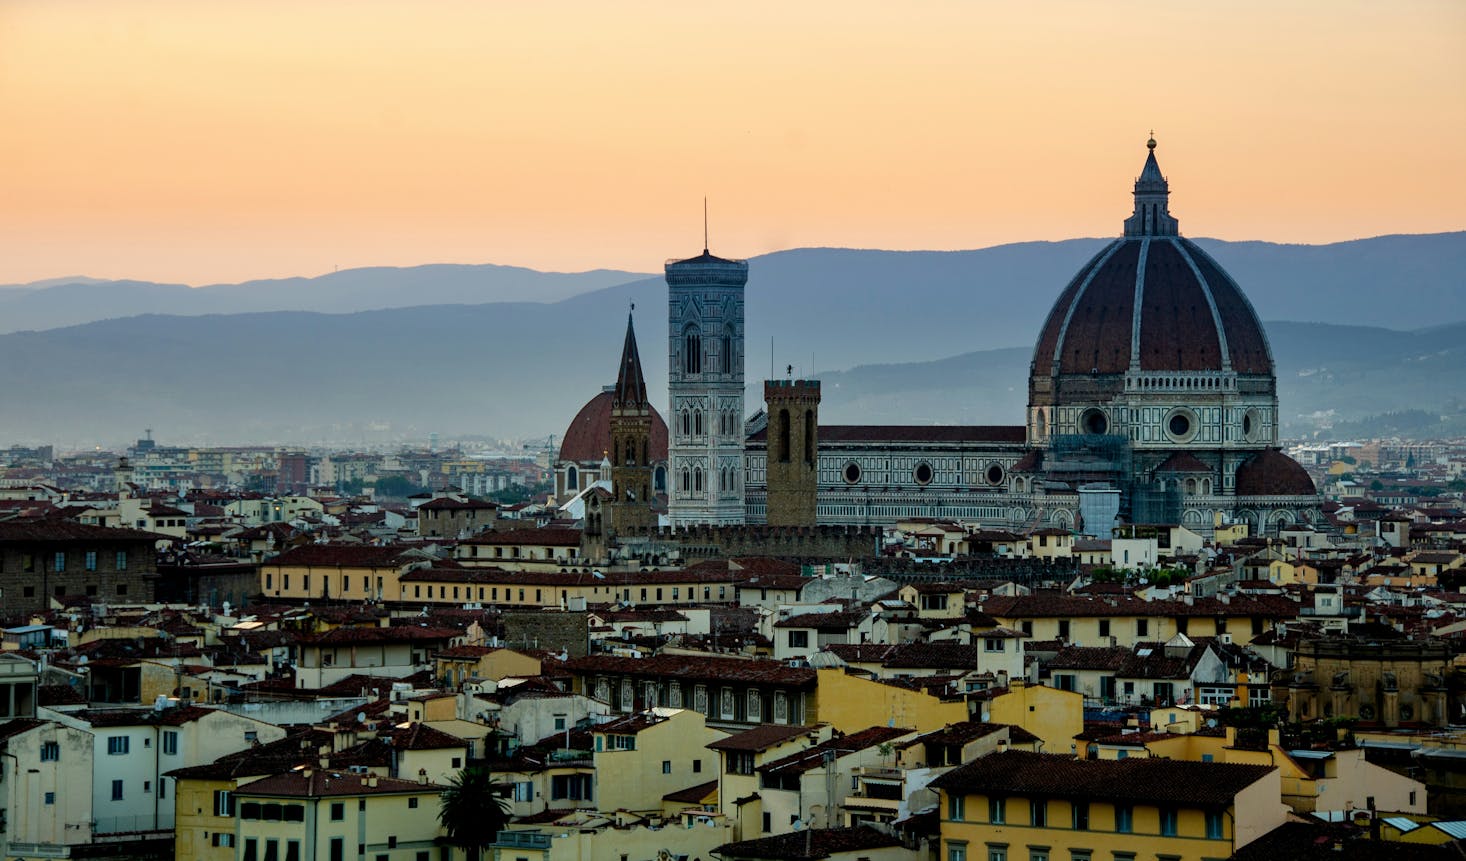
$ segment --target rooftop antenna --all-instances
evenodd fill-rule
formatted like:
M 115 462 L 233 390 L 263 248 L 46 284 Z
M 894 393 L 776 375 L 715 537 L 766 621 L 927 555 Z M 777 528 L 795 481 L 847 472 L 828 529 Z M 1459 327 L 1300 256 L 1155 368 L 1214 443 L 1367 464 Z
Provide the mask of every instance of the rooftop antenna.
M 704 253 L 707 254 L 709 249 L 708 232 L 708 206 L 707 197 L 705 194 L 704 201 Z

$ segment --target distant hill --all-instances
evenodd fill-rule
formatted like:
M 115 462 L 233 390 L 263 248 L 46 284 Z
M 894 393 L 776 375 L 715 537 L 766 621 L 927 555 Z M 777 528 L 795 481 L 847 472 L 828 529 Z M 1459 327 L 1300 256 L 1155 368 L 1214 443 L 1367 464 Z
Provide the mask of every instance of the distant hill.
M 311 278 L 272 279 L 201 287 L 128 280 L 108 281 L 82 277 L 50 279 L 0 289 L 0 332 L 40 330 L 141 314 L 203 315 L 298 310 L 337 313 L 432 304 L 482 304 L 496 302 L 550 302 L 643 277 L 639 274 L 606 269 L 580 273 L 548 273 L 512 266 L 437 264 L 403 268 L 387 267 L 349 269 Z
M 6 406 L 0 413 L 0 441 L 48 441 L 62 446 L 117 442 L 153 426 L 162 438 L 202 441 L 384 441 L 427 433 L 529 436 L 561 431 L 577 409 L 613 377 L 628 307 L 634 300 L 648 385 L 666 401 L 666 288 L 661 278 L 602 272 L 555 276 L 504 267 L 420 267 L 409 270 L 375 270 L 222 289 L 106 284 L 0 291 L 0 319 L 13 325 L 15 302 L 74 289 L 100 314 L 111 313 L 97 294 L 155 292 L 166 305 L 182 290 L 196 315 L 144 315 L 0 335 Z M 1024 406 L 1029 351 L 1043 317 L 1070 277 L 1104 241 L 1074 240 L 957 252 L 894 252 L 802 248 L 751 260 L 747 302 L 746 365 L 753 411 L 759 380 L 789 365 L 827 380 L 825 416 L 830 421 L 1020 423 Z M 1291 431 L 1407 408 L 1449 409 L 1466 379 L 1465 330 L 1460 325 L 1427 327 L 1443 320 L 1466 320 L 1466 233 L 1377 239 L 1319 247 L 1202 242 L 1232 271 L 1264 318 L 1322 321 L 1268 324 L 1278 364 L 1286 427 Z M 208 302 L 263 301 L 261 296 L 298 302 L 414 304 L 338 315 L 300 312 L 202 313 Z M 435 305 L 444 294 L 471 296 L 477 291 L 528 294 L 539 301 Z
M 1076 239 L 1058 242 L 1031 242 L 952 252 L 901 252 L 820 248 L 783 251 L 752 259 L 749 293 L 749 358 L 766 355 L 769 336 L 775 338 L 776 364 L 809 365 L 807 309 L 819 308 L 821 327 L 850 336 L 826 345 L 816 343 L 815 368 L 846 368 L 858 363 L 927 360 L 976 349 L 1027 345 L 1055 297 L 1075 272 L 1106 240 Z M 352 269 L 317 277 L 255 281 L 195 288 L 149 282 L 54 279 L 0 292 L 0 333 L 44 329 L 148 313 L 188 316 L 294 310 L 340 313 L 422 305 L 503 302 L 556 302 L 599 289 L 616 289 L 651 276 L 606 270 L 572 274 L 545 273 L 509 266 L 428 265 L 419 267 Z M 1346 324 L 1362 323 L 1406 330 L 1466 318 L 1466 232 L 1389 236 L 1319 246 L 1196 240 L 1224 264 L 1247 292 L 1262 318 Z
M 1422 408 L 1437 414 L 1466 415 L 1466 322 L 1409 332 L 1370 327 L 1287 322 L 1265 324 L 1278 369 L 1279 397 L 1285 434 L 1303 436 L 1346 420 Z M 1022 424 L 1027 398 L 1027 378 L 1031 347 L 968 353 L 932 362 L 864 366 L 823 376 L 822 420 L 832 422 L 999 423 Z
M 290 312 L 184 318 L 152 315 L 0 337 L 0 367 L 6 368 L 6 408 L 0 411 L 0 442 L 44 441 L 67 447 L 122 441 L 151 426 L 160 438 L 202 443 L 294 441 L 377 442 L 441 433 L 523 437 L 562 432 L 577 409 L 613 378 L 624 326 L 627 292 L 652 313 L 640 316 L 638 330 L 650 388 L 665 401 L 666 363 L 654 361 L 667 330 L 659 318 L 665 291 L 652 283 L 635 290 L 602 291 L 554 305 L 533 303 L 407 308 L 336 315 Z M 1466 400 L 1466 324 L 1412 333 L 1285 322 L 1269 326 L 1279 363 L 1281 395 L 1289 430 L 1294 433 L 1333 420 Z M 843 372 L 820 372 L 825 384 L 824 420 L 831 422 L 1022 423 L 1030 347 L 973 352 L 930 362 L 859 366 Z M 758 362 L 751 357 L 749 410 L 757 409 Z M 809 341 L 826 347 L 846 333 L 817 329 Z M 1308 414 L 1334 410 L 1314 420 Z

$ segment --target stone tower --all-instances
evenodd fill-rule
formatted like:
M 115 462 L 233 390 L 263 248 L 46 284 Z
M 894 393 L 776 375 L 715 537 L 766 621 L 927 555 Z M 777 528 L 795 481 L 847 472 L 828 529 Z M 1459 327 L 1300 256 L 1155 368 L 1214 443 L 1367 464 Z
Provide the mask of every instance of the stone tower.
M 666 263 L 665 275 L 669 290 L 669 387 L 670 391 L 669 514 L 672 524 L 742 524 L 745 520 L 744 489 L 744 290 L 748 273 L 747 261 L 716 258 L 705 249 L 696 257 Z
M 766 380 L 764 391 L 768 417 L 766 455 L 767 523 L 772 526 L 812 526 L 816 524 L 818 476 L 818 408 L 821 396 L 819 380 Z
M 613 499 L 610 505 L 610 528 L 617 535 L 657 525 L 653 509 L 651 452 L 652 414 L 637 347 L 632 319 L 628 314 L 628 324 L 616 383 L 613 390 L 609 424 L 611 447 L 609 454 Z

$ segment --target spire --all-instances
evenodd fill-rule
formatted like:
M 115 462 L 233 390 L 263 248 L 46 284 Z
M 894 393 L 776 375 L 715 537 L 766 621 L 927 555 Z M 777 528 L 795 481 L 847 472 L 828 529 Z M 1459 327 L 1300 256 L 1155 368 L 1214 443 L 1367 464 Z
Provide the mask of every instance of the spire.
M 1124 222 L 1124 235 L 1128 237 L 1159 236 L 1173 236 L 1178 234 L 1178 222 L 1168 211 L 1169 190 L 1167 181 L 1161 172 L 1155 154 L 1156 142 L 1152 133 L 1147 143 L 1148 155 L 1141 174 L 1134 184 L 1134 214 Z
M 613 395 L 612 407 L 640 407 L 648 405 L 645 383 L 635 337 L 632 315 L 629 311 L 627 330 L 618 372 L 618 376 Z

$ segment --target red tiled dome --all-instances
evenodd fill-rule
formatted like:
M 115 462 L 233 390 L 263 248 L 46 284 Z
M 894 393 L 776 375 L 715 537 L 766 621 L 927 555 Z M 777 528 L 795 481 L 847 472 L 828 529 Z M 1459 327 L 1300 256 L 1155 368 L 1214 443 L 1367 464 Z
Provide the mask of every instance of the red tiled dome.
M 1122 374 L 1132 369 L 1147 372 L 1233 371 L 1240 374 L 1273 375 L 1273 365 L 1263 329 L 1248 300 L 1224 270 L 1195 244 L 1179 236 L 1179 223 L 1168 211 L 1169 186 L 1158 165 L 1152 137 L 1146 162 L 1134 189 L 1134 214 L 1125 221 L 1123 237 L 1107 246 L 1081 269 L 1059 297 L 1041 330 L 1033 360 L 1034 378 L 1056 375 Z
M 586 403 L 571 422 L 564 434 L 559 455 L 560 460 L 581 463 L 600 462 L 610 447 L 610 420 L 613 397 L 611 392 L 603 391 Z M 653 463 L 666 460 L 668 452 L 668 428 L 656 408 L 652 407 L 651 456 Z
M 1301 465 L 1278 449 L 1265 449 L 1250 458 L 1239 466 L 1236 473 L 1235 492 L 1237 496 L 1311 496 L 1317 494 L 1313 480 Z
M 1033 359 L 1033 374 L 1122 374 L 1131 368 L 1132 350 L 1137 347 L 1140 371 L 1224 371 L 1224 350 L 1233 372 L 1271 375 L 1274 369 L 1261 323 L 1240 290 L 1221 267 L 1192 242 L 1178 236 L 1126 237 L 1110 244 L 1083 267 L 1059 297 L 1042 328 Z

